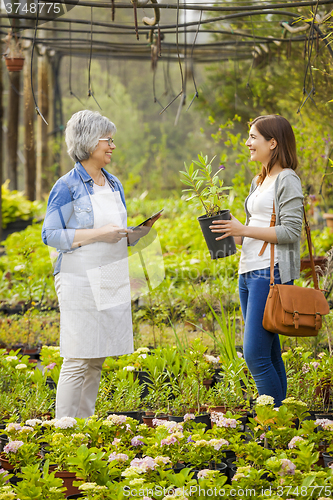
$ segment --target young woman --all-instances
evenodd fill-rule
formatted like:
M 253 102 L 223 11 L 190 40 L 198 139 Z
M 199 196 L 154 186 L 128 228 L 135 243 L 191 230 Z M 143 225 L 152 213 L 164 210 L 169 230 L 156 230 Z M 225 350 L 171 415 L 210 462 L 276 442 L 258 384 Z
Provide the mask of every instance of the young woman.
M 269 289 L 270 275 L 270 244 L 261 252 L 264 242 L 275 244 L 275 283 L 292 284 L 294 279 L 299 278 L 300 266 L 300 239 L 303 215 L 303 197 L 300 179 L 295 172 L 297 161 L 295 137 L 290 123 L 282 116 L 274 115 L 258 116 L 251 124 L 247 145 L 250 152 L 251 160 L 261 163 L 261 172 L 253 179 L 249 194 L 245 201 L 246 225 L 241 224 L 233 215 L 230 221 L 214 221 L 211 230 L 215 233 L 224 233 L 218 239 L 234 236 L 236 243 L 242 244 L 242 248 L 239 269 L 239 290 L 241 307 L 245 323 L 244 340 L 244 357 L 256 383 L 259 395 L 265 394 L 274 397 L 275 406 L 280 406 L 282 401 L 286 397 L 287 383 L 285 369 L 281 355 L 279 336 L 264 329 L 262 325 L 263 314 Z M 270 223 L 274 201 L 276 216 L 276 227 L 270 227 Z

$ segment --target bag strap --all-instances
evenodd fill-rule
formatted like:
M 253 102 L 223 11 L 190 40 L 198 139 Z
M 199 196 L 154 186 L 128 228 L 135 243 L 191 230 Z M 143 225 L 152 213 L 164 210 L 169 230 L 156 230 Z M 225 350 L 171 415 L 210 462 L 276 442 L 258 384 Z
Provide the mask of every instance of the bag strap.
M 304 203 L 303 204 L 303 212 L 305 224 L 305 228 L 307 237 L 307 241 L 309 253 L 311 267 L 312 277 L 314 285 L 314 287 L 317 291 L 319 289 L 317 275 L 315 271 L 315 268 L 313 259 L 312 248 L 311 231 L 307 218 L 305 210 Z
M 313 258 L 312 249 L 311 230 L 307 218 L 305 210 L 304 203 L 303 204 L 303 213 L 305 224 L 305 228 L 307 237 L 307 241 L 309 253 L 312 276 L 315 290 L 319 290 L 318 281 L 316 273 Z M 275 244 L 271 243 L 270 246 L 270 286 L 274 285 L 274 250 Z M 270 227 L 275 227 L 276 216 L 275 209 L 275 204 L 273 200 L 273 211 L 272 213 Z M 268 242 L 265 242 L 259 254 L 261 255 L 267 246 Z

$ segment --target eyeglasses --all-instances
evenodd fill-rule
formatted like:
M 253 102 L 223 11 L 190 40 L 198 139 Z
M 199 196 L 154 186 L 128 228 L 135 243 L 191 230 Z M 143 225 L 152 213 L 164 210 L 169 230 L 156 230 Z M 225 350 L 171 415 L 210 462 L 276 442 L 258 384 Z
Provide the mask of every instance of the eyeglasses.
M 110 145 L 114 144 L 114 141 L 112 137 L 107 137 L 109 138 L 103 138 L 98 140 L 103 141 L 108 141 L 108 146 L 112 146 Z

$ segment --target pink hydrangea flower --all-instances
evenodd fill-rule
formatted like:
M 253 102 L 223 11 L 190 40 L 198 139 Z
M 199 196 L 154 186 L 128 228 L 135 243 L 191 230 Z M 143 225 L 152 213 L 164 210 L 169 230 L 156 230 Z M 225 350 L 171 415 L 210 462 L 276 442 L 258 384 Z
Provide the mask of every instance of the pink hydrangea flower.
M 132 460 L 130 464 L 132 467 L 136 467 L 143 471 L 143 472 L 147 472 L 149 470 L 154 470 L 156 466 L 156 462 L 155 461 L 152 457 L 147 456 L 141 459 L 136 458 Z
M 168 445 L 176 444 L 178 442 L 175 436 L 169 436 L 166 438 L 161 440 L 161 446 Z
M 131 439 L 131 445 L 135 447 L 138 446 L 142 445 L 145 443 L 140 439 L 144 439 L 143 436 L 139 435 L 134 437 Z
M 45 370 L 52 370 L 56 365 L 56 363 L 54 362 L 49 363 L 46 367 L 45 365 Z
M 296 448 L 296 443 L 299 442 L 303 442 L 304 440 L 303 438 L 299 436 L 295 436 L 295 438 L 294 436 L 288 444 L 288 447 L 289 449 Z
M 315 425 L 317 426 L 321 426 L 324 430 L 333 430 L 333 421 L 328 419 L 318 419 L 315 421 Z
M 237 426 L 237 420 L 235 419 L 230 418 L 226 418 L 225 419 L 224 414 L 220 413 L 218 418 L 216 418 L 215 422 L 217 427 L 232 428 L 236 428 Z
M 195 415 L 191 413 L 186 413 L 188 414 L 185 414 L 183 418 L 184 422 L 188 421 L 189 420 L 193 420 L 195 419 Z
M 152 421 L 153 426 L 155 426 L 155 427 L 163 425 L 169 421 L 167 421 L 162 419 L 154 418 Z
M 283 476 L 288 475 L 295 475 L 296 465 L 288 459 L 280 459 L 280 460 L 282 467 L 279 473 L 279 475 Z
M 310 368 L 308 364 L 306 362 L 302 367 L 302 372 L 305 373 L 309 372 Z
M 126 462 L 128 459 L 129 458 L 128 455 L 121 453 L 118 454 L 114 452 L 109 455 L 108 460 L 110 462 L 114 460 L 116 460 L 120 462 Z
M 117 446 L 121 443 L 121 439 L 117 438 L 114 438 L 113 443 L 112 441 L 112 445 Z
M 15 440 L 13 441 L 9 441 L 9 443 L 4 447 L 3 451 L 6 453 L 17 453 L 18 449 L 25 443 L 22 441 Z

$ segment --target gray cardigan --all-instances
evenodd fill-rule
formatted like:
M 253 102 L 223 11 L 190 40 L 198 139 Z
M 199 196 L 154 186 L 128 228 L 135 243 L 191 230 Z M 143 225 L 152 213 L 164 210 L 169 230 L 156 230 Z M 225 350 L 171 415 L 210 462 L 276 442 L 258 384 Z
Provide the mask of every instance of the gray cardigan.
M 299 278 L 300 272 L 300 240 L 303 217 L 303 196 L 301 182 L 299 178 L 293 170 L 288 168 L 283 170 L 277 177 L 275 184 L 276 233 L 278 242 L 275 247 L 276 254 L 278 259 L 281 282 L 285 283 L 291 280 Z M 245 201 L 246 225 L 248 225 L 250 215 L 247 208 L 247 202 L 248 198 L 253 191 L 258 188 L 255 177 L 252 182 L 249 195 Z M 258 263 L 260 258 L 258 255 Z

